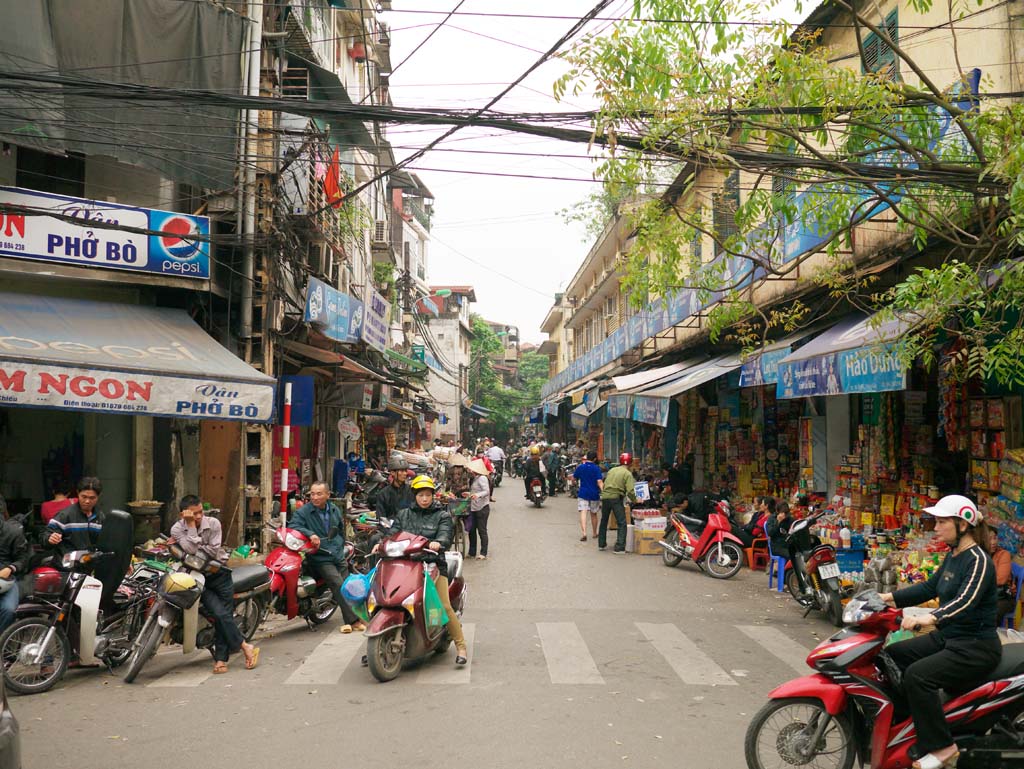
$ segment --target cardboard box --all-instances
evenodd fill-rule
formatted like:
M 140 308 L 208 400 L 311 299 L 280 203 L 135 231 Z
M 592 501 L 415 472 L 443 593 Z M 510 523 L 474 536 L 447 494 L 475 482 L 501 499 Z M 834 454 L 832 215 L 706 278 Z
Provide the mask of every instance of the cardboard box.
M 664 532 L 667 526 L 667 517 L 658 516 L 660 517 L 638 518 L 635 519 L 635 524 L 638 529 L 650 531 Z
M 638 528 L 634 530 L 634 553 L 641 555 L 660 555 L 663 550 L 657 543 L 663 539 L 664 531 L 655 531 Z

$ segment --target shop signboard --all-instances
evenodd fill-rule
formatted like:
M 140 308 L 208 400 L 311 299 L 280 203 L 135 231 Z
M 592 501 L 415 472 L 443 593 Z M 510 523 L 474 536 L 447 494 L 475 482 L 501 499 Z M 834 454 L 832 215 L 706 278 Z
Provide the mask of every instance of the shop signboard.
M 624 325 L 618 328 L 612 335 L 613 359 L 617 359 L 623 356 L 627 349 L 627 327 Z
M 671 324 L 677 324 L 689 317 L 692 313 L 692 304 L 694 297 L 695 291 L 687 288 L 683 288 L 674 292 L 669 300 L 669 319 Z
M 0 404 L 7 406 L 24 406 L 133 415 L 143 415 L 188 418 L 208 418 L 269 423 L 274 415 L 275 387 L 272 383 L 232 382 L 209 380 L 189 376 L 159 375 L 133 371 L 118 371 L 68 366 L 57 363 L 36 363 L 5 361 L 0 364 Z
M 611 418 L 624 419 L 629 418 L 630 414 L 632 395 L 614 394 L 608 398 L 608 416 Z
M 574 411 L 570 415 L 570 423 L 572 428 L 577 431 L 585 429 L 586 425 L 587 417 Z
M 381 294 L 368 285 L 366 289 L 364 315 L 362 326 L 362 338 L 367 344 L 383 353 L 387 347 L 388 335 L 388 326 L 390 314 L 390 305 Z
M 356 421 L 348 417 L 344 417 L 338 420 L 337 427 L 340 435 L 343 439 L 354 440 L 359 440 L 361 436 L 361 431 Z
M 643 330 L 643 318 L 640 313 L 629 318 L 627 324 L 627 349 L 639 348 L 644 339 Z
M 304 320 L 325 336 L 336 341 L 345 343 L 359 341 L 363 324 L 363 307 L 362 302 L 332 287 L 317 278 L 310 278 L 307 287 Z
M 780 349 L 763 352 L 752 357 L 742 364 L 740 374 L 739 387 L 750 387 L 778 383 L 779 363 L 791 353 L 791 346 L 787 346 Z
M 665 427 L 668 421 L 670 399 L 637 395 L 633 400 L 633 420 Z
M 780 363 L 777 390 L 778 398 L 791 398 L 852 393 L 874 393 L 903 390 L 906 385 L 906 372 L 891 343 L 842 351 L 800 360 Z
M 0 205 L 21 206 L 31 210 L 45 209 L 61 217 L 6 211 L 0 214 L 0 255 L 11 258 L 64 263 L 73 265 L 185 278 L 207 280 L 210 276 L 210 218 L 41 192 L 13 187 L 0 187 Z M 161 234 L 145 234 L 154 230 Z

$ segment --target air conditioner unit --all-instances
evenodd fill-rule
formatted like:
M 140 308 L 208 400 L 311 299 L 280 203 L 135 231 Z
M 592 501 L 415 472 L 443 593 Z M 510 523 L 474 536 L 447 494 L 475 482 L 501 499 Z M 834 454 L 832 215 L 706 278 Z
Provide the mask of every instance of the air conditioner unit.
M 389 229 L 387 220 L 376 220 L 374 227 L 372 241 L 373 245 L 385 245 L 389 243 Z

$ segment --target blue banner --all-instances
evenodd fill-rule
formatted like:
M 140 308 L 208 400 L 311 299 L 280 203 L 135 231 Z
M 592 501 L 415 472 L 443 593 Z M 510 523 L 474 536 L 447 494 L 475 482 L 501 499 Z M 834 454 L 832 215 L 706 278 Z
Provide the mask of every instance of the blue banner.
M 791 353 L 791 346 L 787 346 L 780 349 L 760 353 L 743 364 L 740 372 L 739 387 L 750 387 L 778 383 L 779 363 Z
M 863 347 L 790 362 L 781 362 L 778 368 L 777 397 L 784 399 L 820 395 L 831 395 L 849 393 L 872 393 L 903 390 L 906 385 L 906 372 L 890 344 L 874 347 Z
M 631 405 L 632 395 L 614 394 L 609 397 L 607 404 L 608 412 L 608 417 L 622 419 L 629 418 L 631 411 Z
M 341 292 L 316 278 L 310 278 L 308 283 L 304 319 L 323 335 L 333 340 L 345 343 L 359 341 L 363 318 L 363 303 L 353 297 Z
M 643 329 L 644 331 L 643 317 L 639 314 L 629 318 L 627 324 L 627 349 L 632 349 L 640 347 L 644 339 Z
M 627 328 L 621 325 L 613 334 L 611 338 L 613 351 L 613 359 L 617 359 L 624 355 L 627 349 Z
M 665 427 L 668 420 L 670 399 L 636 395 L 633 401 L 633 420 Z

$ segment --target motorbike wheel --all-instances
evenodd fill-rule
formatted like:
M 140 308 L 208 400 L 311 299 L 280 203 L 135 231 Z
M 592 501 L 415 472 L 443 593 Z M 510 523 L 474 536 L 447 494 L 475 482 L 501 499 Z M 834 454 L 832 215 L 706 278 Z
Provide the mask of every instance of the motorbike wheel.
M 10 689 L 20 694 L 34 694 L 48 691 L 65 675 L 70 659 L 70 644 L 63 627 L 57 626 L 48 649 L 50 653 L 39 665 L 34 664 L 30 658 L 35 656 L 35 650 L 43 641 L 51 626 L 49 617 L 30 617 L 11 624 L 0 638 L 0 658 L 3 662 L 3 673 L 6 684 Z
M 373 676 L 380 682 L 388 682 L 397 677 L 401 670 L 404 646 L 401 639 L 402 627 L 397 627 L 386 633 L 368 639 L 367 650 L 368 667 Z
M 314 603 L 325 605 L 319 612 L 312 612 L 305 617 L 311 624 L 316 625 L 322 624 L 331 618 L 337 609 L 337 605 L 333 602 L 329 588 L 324 587 L 316 598 Z
M 748 769 L 766 769 L 771 766 L 785 765 L 800 766 L 815 761 L 814 765 L 823 769 L 852 769 L 857 750 L 854 741 L 854 733 L 846 714 L 835 715 L 816 746 L 808 746 L 809 730 L 813 730 L 827 714 L 820 700 L 809 698 L 770 700 L 753 718 L 746 732 L 744 750 Z
M 840 628 L 844 626 L 843 617 L 843 606 L 841 598 L 838 594 L 830 589 L 826 588 L 826 592 L 828 597 L 828 602 L 825 612 L 828 619 L 835 626 Z
M 743 566 L 743 554 L 739 545 L 730 541 L 720 543 L 711 549 L 705 557 L 703 564 L 709 575 L 717 579 L 727 579 L 736 575 Z M 729 563 L 720 563 L 720 559 L 727 559 Z
M 676 555 L 667 549 L 662 549 L 662 556 L 663 564 L 668 567 L 675 567 L 682 561 L 683 557 L 679 555 Z M 665 540 L 667 543 L 678 548 L 679 540 L 678 532 L 673 528 L 666 533 Z
M 134 653 L 129 662 L 124 678 L 125 683 L 132 683 L 141 671 L 146 662 L 154 655 L 165 630 L 157 621 L 157 617 L 154 613 L 148 618 L 138 638 Z
M 256 633 L 262 621 L 264 614 L 264 603 L 258 596 L 251 596 L 235 607 L 234 617 L 238 628 L 246 642 L 250 642 Z
M 802 592 L 798 578 L 795 569 L 789 569 L 786 575 L 785 582 L 787 590 L 800 606 L 805 607 L 809 606 L 811 602 Z

